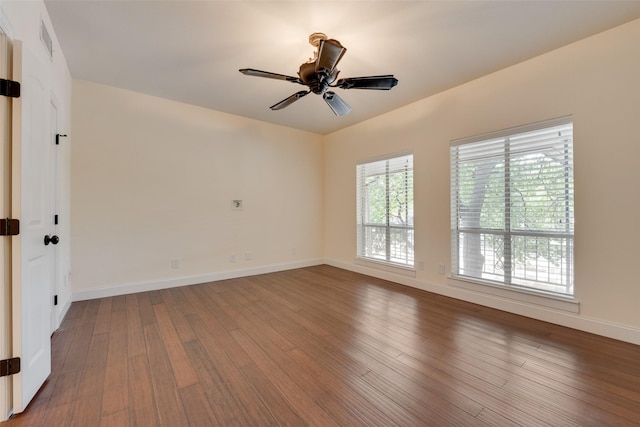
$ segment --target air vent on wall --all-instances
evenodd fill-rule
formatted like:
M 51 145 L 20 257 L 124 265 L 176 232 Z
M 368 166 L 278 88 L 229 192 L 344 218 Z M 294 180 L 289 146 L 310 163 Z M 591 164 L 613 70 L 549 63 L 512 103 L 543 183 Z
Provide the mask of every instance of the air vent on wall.
M 44 22 L 42 21 L 41 20 L 40 34 L 40 38 L 48 52 L 50 57 L 52 58 L 53 53 L 52 40 Z

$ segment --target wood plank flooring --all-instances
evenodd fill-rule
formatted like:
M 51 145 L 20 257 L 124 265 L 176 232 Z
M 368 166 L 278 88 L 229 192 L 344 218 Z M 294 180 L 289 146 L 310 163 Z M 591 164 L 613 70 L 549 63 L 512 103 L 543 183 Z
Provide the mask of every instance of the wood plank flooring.
M 1 426 L 333 426 L 640 426 L 640 347 L 442 297 L 325 265 L 199 285 L 73 303 L 60 329 L 52 337 L 53 373 L 26 411 Z

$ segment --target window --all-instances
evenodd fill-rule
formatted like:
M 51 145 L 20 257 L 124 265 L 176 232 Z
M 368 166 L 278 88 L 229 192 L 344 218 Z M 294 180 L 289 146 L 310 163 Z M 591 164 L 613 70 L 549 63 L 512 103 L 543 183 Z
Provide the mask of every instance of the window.
M 360 258 L 388 263 L 396 265 L 413 267 L 414 261 L 413 197 L 413 155 L 405 155 L 400 157 L 389 158 L 357 165 L 357 256 Z
M 573 247 L 574 237 L 574 202 L 572 138 L 573 128 L 571 116 L 486 135 L 451 142 L 451 225 L 452 273 L 454 277 L 478 279 L 510 287 L 568 296 L 572 296 L 574 291 Z

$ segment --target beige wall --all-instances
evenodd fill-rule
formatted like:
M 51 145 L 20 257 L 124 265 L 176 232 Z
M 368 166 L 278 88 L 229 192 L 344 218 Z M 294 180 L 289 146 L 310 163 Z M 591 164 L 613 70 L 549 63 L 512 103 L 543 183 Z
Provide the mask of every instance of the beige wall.
M 162 99 L 74 79 L 73 93 L 72 212 L 72 280 L 75 299 L 153 288 L 159 283 L 166 285 L 192 283 L 223 277 L 219 273 L 240 274 L 321 262 L 323 254 L 323 155 L 321 136 Z M 232 199 L 243 199 L 244 211 L 231 211 Z M 172 259 L 180 260 L 180 268 L 172 268 Z M 232 254 L 236 256 L 237 262 L 229 261 Z
M 417 270 L 415 279 L 398 279 L 414 286 L 571 326 L 606 334 L 611 328 L 618 329 L 620 338 L 640 343 L 640 284 L 635 267 L 638 263 L 638 242 L 640 238 L 640 199 L 637 195 L 637 186 L 640 181 L 640 142 L 640 121 L 638 117 L 640 101 L 640 20 L 630 23 L 426 99 L 325 137 L 325 170 L 332 172 L 325 175 L 325 256 L 331 264 L 375 274 L 375 270 L 363 269 L 355 264 L 355 166 L 357 161 L 388 153 L 413 150 L 415 173 L 415 200 L 416 260 L 425 262 L 425 270 Z M 568 314 L 524 303 L 515 304 L 503 298 L 455 288 L 447 284 L 447 276 L 438 274 L 437 264 L 446 264 L 448 276 L 450 267 L 449 141 L 455 139 L 557 117 L 573 114 L 574 128 L 576 237 L 575 242 L 575 294 L 580 303 L 580 314 Z

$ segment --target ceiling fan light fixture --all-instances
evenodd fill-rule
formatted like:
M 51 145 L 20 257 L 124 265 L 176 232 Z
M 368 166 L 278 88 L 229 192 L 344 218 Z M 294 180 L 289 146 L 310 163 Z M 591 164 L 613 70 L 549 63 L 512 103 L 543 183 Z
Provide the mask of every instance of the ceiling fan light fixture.
M 347 49 L 338 41 L 333 39 L 328 39 L 326 40 L 321 40 L 318 49 L 318 57 L 316 63 L 316 72 L 325 74 L 332 75 L 336 66 L 343 56 Z

